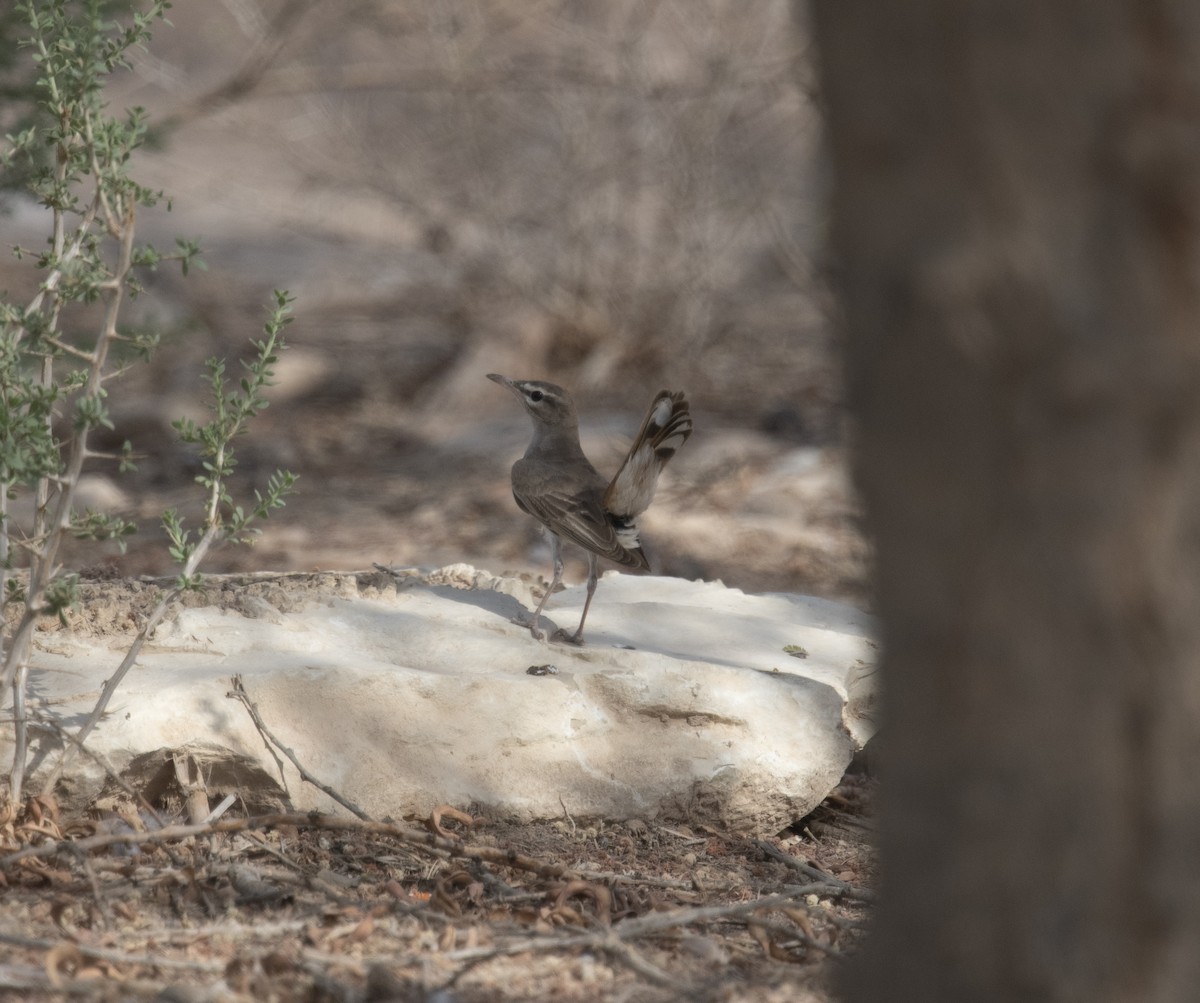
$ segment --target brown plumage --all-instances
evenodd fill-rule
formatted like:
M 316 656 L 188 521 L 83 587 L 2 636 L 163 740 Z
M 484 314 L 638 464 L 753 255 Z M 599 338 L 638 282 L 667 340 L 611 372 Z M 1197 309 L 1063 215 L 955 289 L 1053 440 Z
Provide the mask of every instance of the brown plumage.
M 600 475 L 583 453 L 579 440 L 577 415 L 569 394 L 559 386 L 541 381 L 513 380 L 493 373 L 487 377 L 511 390 L 524 405 L 533 422 L 534 436 L 523 457 L 512 468 L 513 495 L 519 507 L 543 523 L 551 534 L 554 562 L 554 578 L 533 616 L 530 628 L 534 638 L 543 638 L 537 624 L 547 599 L 562 577 L 561 540 L 566 539 L 587 551 L 589 567 L 587 596 L 577 633 L 563 639 L 582 644 L 583 627 L 597 581 L 597 558 L 602 557 L 628 567 L 646 570 L 649 566 L 639 540 L 636 519 L 650 505 L 662 468 L 692 433 L 692 423 L 685 395 L 661 390 L 653 402 L 628 453 L 611 482 Z

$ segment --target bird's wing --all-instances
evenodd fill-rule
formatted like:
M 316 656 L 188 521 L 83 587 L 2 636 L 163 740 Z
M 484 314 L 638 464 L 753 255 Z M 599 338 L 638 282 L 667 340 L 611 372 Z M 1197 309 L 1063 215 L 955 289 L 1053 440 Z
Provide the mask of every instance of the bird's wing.
M 594 490 L 572 493 L 546 489 L 535 494 L 524 495 L 514 488 L 514 497 L 520 507 L 543 523 L 556 535 L 600 556 L 626 566 L 646 569 L 649 563 L 637 543 L 636 528 L 616 525 L 604 510 L 598 495 Z M 628 538 L 624 542 L 619 534 L 622 530 Z

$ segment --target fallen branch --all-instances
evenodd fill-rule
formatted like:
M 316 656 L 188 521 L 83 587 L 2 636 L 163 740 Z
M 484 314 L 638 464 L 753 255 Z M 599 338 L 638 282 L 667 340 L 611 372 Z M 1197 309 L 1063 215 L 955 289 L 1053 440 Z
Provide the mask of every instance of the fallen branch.
M 762 910 L 790 908 L 805 904 L 804 899 L 813 893 L 819 896 L 836 894 L 837 890 L 827 883 L 814 883 L 806 886 L 798 886 L 784 894 L 777 894 L 759 899 L 727 904 L 687 908 L 653 913 L 623 921 L 613 928 L 625 939 L 663 931 L 672 928 L 735 918 Z
M 772 859 L 781 863 L 809 879 L 824 882 L 837 888 L 841 896 L 864 902 L 874 902 L 875 896 L 870 890 L 844 881 L 809 863 L 784 852 L 764 840 L 750 839 L 749 843 Z
M 603 952 L 655 984 L 673 989 L 687 996 L 691 987 L 655 966 L 632 948 L 628 942 L 672 929 L 721 920 L 738 919 L 765 910 L 796 908 L 811 894 L 829 895 L 834 889 L 822 882 L 796 888 L 787 893 L 744 902 L 658 912 L 620 922 L 613 926 L 589 932 L 565 935 L 551 934 L 527 937 L 509 943 L 447 952 L 444 956 L 447 961 L 464 963 L 466 967 L 454 975 L 451 985 L 466 971 L 494 958 L 529 953 L 540 953 L 578 949 Z M 832 954 L 829 948 L 813 943 L 825 951 Z
M 104 833 L 67 842 L 50 841 L 0 857 L 0 871 L 23 860 L 50 857 L 65 849 L 88 851 L 119 845 L 159 844 L 203 835 L 236 833 L 256 829 L 286 827 L 365 833 L 392 837 L 412 846 L 450 857 L 483 861 L 529 872 L 545 878 L 583 879 L 583 875 L 563 865 L 551 864 L 508 850 L 483 846 L 473 846 L 398 824 L 323 815 L 314 812 L 306 814 L 276 814 L 221 820 L 207 824 L 171 826 L 150 832 Z
M 684 998 L 692 994 L 694 987 L 686 981 L 678 979 L 652 963 L 638 952 L 619 935 L 611 933 L 597 946 L 606 954 L 652 984 L 671 989 Z
M 38 966 L 7 964 L 0 966 L 0 991 L 52 993 L 55 998 L 78 997 L 96 998 L 99 990 L 109 984 L 96 978 L 76 978 L 51 980 L 44 968 Z M 148 999 L 159 998 L 167 984 L 142 980 L 125 980 L 120 983 L 124 999 L 144 998 Z M 28 998 L 23 996 L 7 998 Z
M 618 884 L 644 884 L 681 890 L 694 888 L 692 882 L 568 868 L 564 865 L 547 863 L 511 850 L 485 846 L 474 846 L 395 823 L 353 819 L 314 813 L 288 813 L 219 820 L 208 824 L 170 826 L 146 832 L 105 833 L 70 841 L 69 847 L 82 851 L 97 850 L 116 845 L 164 844 L 201 835 L 238 833 L 277 827 L 290 827 L 354 832 L 391 837 L 442 859 L 459 858 L 484 862 L 533 873 L 543 878 L 610 882 Z M 65 847 L 61 842 L 50 841 L 0 857 L 0 871 L 24 860 L 53 856 Z M 848 894 L 834 878 L 830 882 L 810 887 L 824 895 Z M 710 887 L 709 893 L 722 890 Z
M 226 966 L 226 962 L 195 959 L 177 959 L 155 954 L 132 954 L 112 949 L 92 946 L 74 939 L 65 938 L 57 940 L 46 938 L 38 938 L 0 932 L 0 943 L 35 950 L 51 950 L 63 944 L 70 944 L 84 956 L 111 963 L 153 967 L 163 970 L 171 969 L 188 971 L 223 972 Z M 97 980 L 91 980 L 94 988 Z
M 360 819 L 371 822 L 371 818 L 365 811 L 311 774 L 300 762 L 293 751 L 281 743 L 266 726 L 254 703 L 250 699 L 239 674 L 231 679 L 232 689 L 226 694 L 228 698 L 235 699 L 242 703 L 275 759 L 280 762 L 271 747 L 277 748 L 284 754 L 297 770 L 304 781 L 314 786 Z
M 808 933 L 794 925 L 790 925 L 761 919 L 757 919 L 747 923 L 748 927 L 756 928 L 767 934 L 773 933 L 784 937 L 793 939 L 810 949 L 819 951 L 831 957 L 840 959 L 845 956 L 837 948 L 824 944 Z

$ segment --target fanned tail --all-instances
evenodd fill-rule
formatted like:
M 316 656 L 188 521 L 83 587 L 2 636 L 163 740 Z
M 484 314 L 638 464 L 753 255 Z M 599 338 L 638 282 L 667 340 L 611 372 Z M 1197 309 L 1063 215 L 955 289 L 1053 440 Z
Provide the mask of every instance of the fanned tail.
M 624 545 L 631 549 L 638 547 L 635 518 L 649 507 L 654 495 L 660 473 L 665 465 L 690 436 L 693 426 L 688 403 L 683 393 L 663 390 L 657 394 L 625 459 L 605 492 L 603 505 L 616 527 Z

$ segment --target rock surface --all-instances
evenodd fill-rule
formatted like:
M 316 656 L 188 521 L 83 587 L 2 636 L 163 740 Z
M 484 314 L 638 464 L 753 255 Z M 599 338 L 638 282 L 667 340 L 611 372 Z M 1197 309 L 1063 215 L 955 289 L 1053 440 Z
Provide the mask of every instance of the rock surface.
M 741 831 L 774 832 L 806 814 L 838 783 L 856 748 L 870 738 L 875 654 L 871 617 L 847 606 L 793 595 L 748 595 L 720 584 L 609 573 L 602 579 L 589 617 L 586 646 L 540 643 L 509 619 L 535 603 L 529 583 L 457 566 L 403 576 L 336 574 L 265 577 L 223 591 L 217 604 L 182 609 L 152 638 L 87 744 L 119 770 L 186 748 L 205 749 L 204 762 L 219 760 L 223 748 L 234 767 L 210 772 L 210 797 L 236 791 L 251 799 L 273 796 L 260 788 L 281 771 L 241 703 L 226 698 L 232 676 L 240 674 L 266 725 L 311 773 L 375 817 L 426 816 L 438 803 L 487 805 L 520 818 L 697 818 Z M 42 632 L 30 677 L 33 695 L 73 727 L 86 715 L 130 638 L 119 633 L 96 637 L 82 628 Z M 342 810 L 285 762 L 279 798 L 302 808 Z M 76 798 L 94 797 L 104 778 L 95 762 L 77 756 L 66 777 Z M 551 622 L 574 629 L 585 593 L 581 586 L 553 595 L 547 609 Z M 34 768 L 46 769 L 58 753 L 51 735 L 34 742 Z

